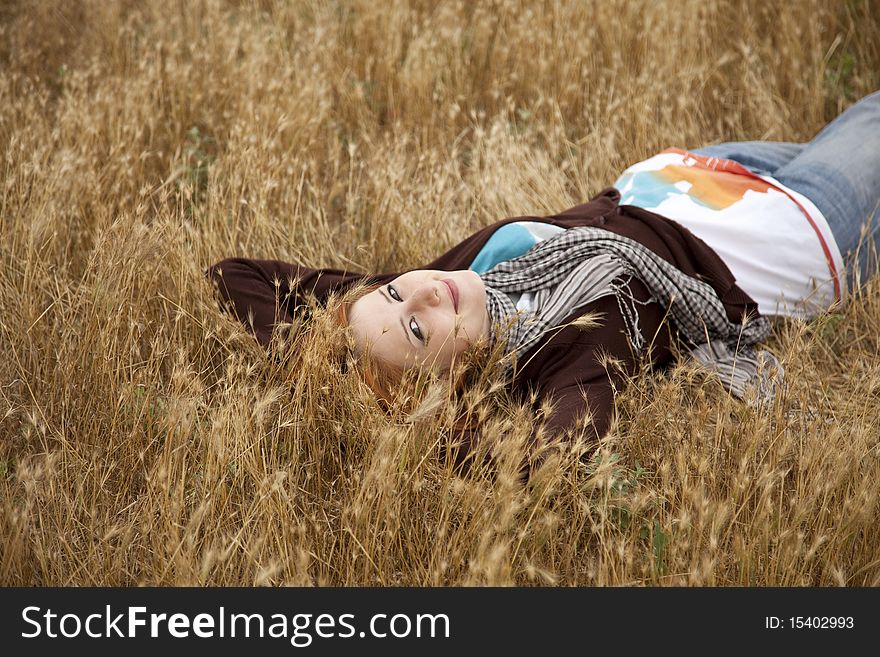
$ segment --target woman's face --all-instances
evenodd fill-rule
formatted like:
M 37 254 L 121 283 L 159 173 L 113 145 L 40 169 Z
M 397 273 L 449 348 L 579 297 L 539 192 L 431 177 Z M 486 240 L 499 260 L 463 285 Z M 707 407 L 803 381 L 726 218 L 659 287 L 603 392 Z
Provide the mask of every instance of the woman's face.
M 349 309 L 349 323 L 359 349 L 363 350 L 371 346 L 373 355 L 383 361 L 402 368 L 425 366 L 439 372 L 447 372 L 456 358 L 478 339 L 489 335 L 489 319 L 487 311 L 485 286 L 477 273 L 470 270 L 447 271 L 433 270 L 412 270 L 356 300 Z

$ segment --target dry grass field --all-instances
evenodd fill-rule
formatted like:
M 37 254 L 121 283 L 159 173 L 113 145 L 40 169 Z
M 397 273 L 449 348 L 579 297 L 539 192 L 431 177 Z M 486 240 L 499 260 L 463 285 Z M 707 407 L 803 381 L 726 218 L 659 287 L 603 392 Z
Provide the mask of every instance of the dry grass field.
M 850 305 L 810 322 L 778 322 L 770 344 L 787 368 L 788 392 L 763 409 L 732 400 L 718 383 L 683 364 L 661 373 L 640 372 L 618 392 L 616 422 L 599 449 L 582 463 L 574 452 L 551 460 L 524 486 L 514 470 L 534 417 L 488 378 L 466 401 L 482 409 L 486 439 L 497 443 L 498 466 L 458 475 L 438 455 L 458 404 L 433 388 L 418 408 L 381 413 L 363 382 L 338 368 L 336 334 L 313 339 L 302 362 L 270 358 L 233 318 L 220 311 L 203 273 L 209 264 L 233 255 L 372 271 L 417 267 L 484 225 L 506 216 L 555 213 L 591 197 L 632 163 L 668 146 L 692 147 L 732 139 L 807 140 L 828 120 L 880 84 L 880 2 L 811 0 L 526 1 L 12 0 L 0 4 L 0 579 L 3 585 L 785 585 L 872 586 L 880 581 L 880 284 L 869 280 Z

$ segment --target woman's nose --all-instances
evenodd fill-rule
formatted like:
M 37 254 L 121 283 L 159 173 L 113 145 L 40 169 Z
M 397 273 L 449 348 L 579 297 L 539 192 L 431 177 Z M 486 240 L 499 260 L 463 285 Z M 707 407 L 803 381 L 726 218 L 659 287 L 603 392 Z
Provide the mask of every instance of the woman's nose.
M 431 282 L 423 285 L 416 289 L 412 297 L 412 303 L 418 307 L 425 306 L 437 306 L 440 302 L 439 283 L 435 282 Z

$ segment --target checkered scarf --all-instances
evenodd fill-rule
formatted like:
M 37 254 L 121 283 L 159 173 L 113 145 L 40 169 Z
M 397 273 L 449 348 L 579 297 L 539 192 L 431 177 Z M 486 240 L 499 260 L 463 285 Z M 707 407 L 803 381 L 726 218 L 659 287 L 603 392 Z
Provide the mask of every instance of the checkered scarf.
M 481 275 L 487 294 L 487 308 L 493 327 L 491 341 L 506 340 L 505 353 L 524 354 L 548 332 L 560 327 L 562 320 L 599 298 L 611 294 L 616 297 L 630 343 L 637 355 L 646 343 L 638 325 L 638 306 L 655 301 L 667 309 L 680 334 L 689 344 L 691 357 L 719 376 L 724 385 L 738 398 L 743 398 L 747 386 L 756 385 L 758 401 L 773 400 L 776 385 L 782 384 L 783 367 L 771 352 L 755 350 L 754 345 L 770 336 L 770 324 L 765 316 L 752 317 L 740 324 L 729 321 L 721 300 L 710 285 L 685 274 L 661 257 L 636 241 L 599 228 L 579 227 L 566 230 L 536 245 L 523 255 L 503 262 Z M 535 292 L 532 311 L 518 311 L 507 293 Z M 635 300 L 628 286 L 633 277 L 643 282 L 652 296 L 646 301 Z M 771 366 L 776 368 L 774 382 L 768 374 Z M 507 363 L 506 374 L 511 376 L 513 363 Z

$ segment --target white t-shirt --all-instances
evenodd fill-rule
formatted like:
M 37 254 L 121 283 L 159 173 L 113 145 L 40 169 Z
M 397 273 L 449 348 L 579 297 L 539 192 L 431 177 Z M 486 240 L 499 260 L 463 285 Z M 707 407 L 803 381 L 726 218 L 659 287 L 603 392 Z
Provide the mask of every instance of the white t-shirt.
M 678 149 L 668 149 L 657 155 L 629 167 L 614 184 L 622 194 L 621 203 L 641 207 L 680 223 L 715 250 L 734 275 L 739 286 L 756 301 L 762 314 L 807 318 L 824 311 L 836 301 L 843 301 L 847 292 L 841 254 L 823 215 L 810 200 L 767 176 L 759 176 L 734 161 L 702 156 Z

